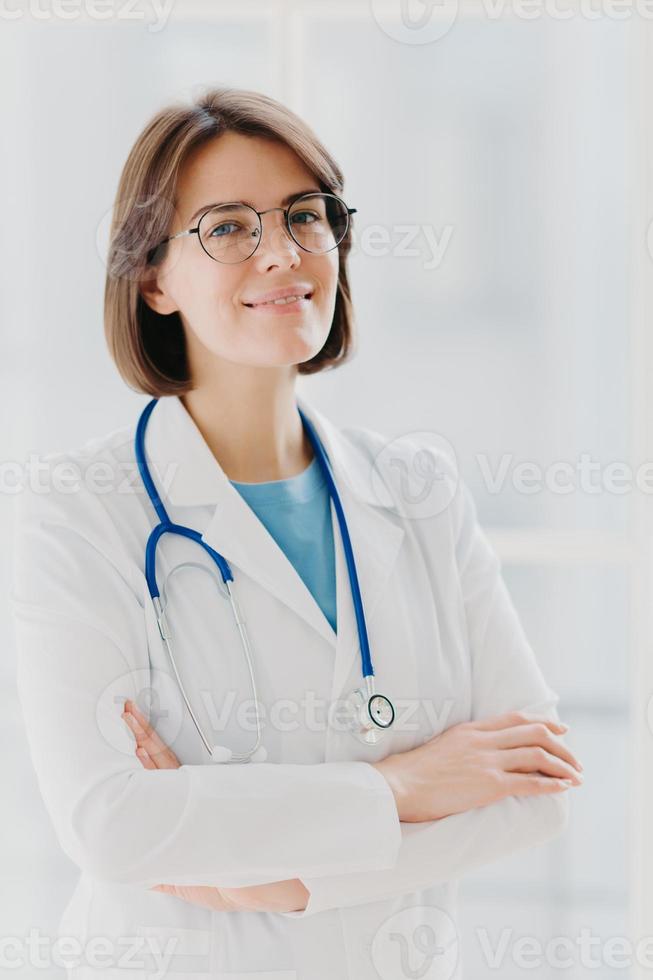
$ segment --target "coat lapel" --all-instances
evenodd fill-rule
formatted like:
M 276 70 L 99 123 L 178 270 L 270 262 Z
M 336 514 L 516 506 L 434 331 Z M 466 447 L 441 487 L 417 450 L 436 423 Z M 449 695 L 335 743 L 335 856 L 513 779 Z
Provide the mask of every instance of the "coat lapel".
M 171 520 L 190 523 L 201 532 L 203 540 L 226 558 L 232 568 L 237 591 L 239 572 L 247 575 L 303 619 L 336 650 L 333 696 L 337 697 L 357 659 L 360 679 L 360 657 L 357 630 L 348 574 L 337 515 L 331 502 L 336 568 L 337 636 L 289 559 L 230 482 L 178 396 L 161 397 L 153 411 L 146 430 L 145 445 L 147 460 Z M 314 425 L 328 455 L 347 520 L 369 634 L 374 609 L 396 560 L 404 534 L 374 493 L 374 460 L 303 398 L 297 397 L 298 405 Z M 174 509 L 208 504 L 212 509 L 207 522 Z

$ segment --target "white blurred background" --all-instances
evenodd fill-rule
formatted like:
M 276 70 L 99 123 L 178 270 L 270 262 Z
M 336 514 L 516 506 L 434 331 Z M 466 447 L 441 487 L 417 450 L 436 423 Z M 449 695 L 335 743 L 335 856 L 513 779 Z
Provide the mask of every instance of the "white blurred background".
M 125 388 L 106 351 L 102 326 L 102 234 L 124 160 L 137 135 L 155 110 L 211 84 L 257 89 L 285 102 L 307 120 L 344 168 L 346 203 L 358 209 L 350 270 L 359 334 L 359 354 L 348 367 L 301 381 L 301 389 L 339 424 L 363 424 L 392 436 L 415 430 L 436 432 L 450 442 L 478 504 L 479 516 L 503 560 L 505 577 L 546 677 L 561 697 L 559 712 L 571 727 L 570 745 L 585 765 L 585 786 L 572 794 L 569 832 L 547 845 L 487 867 L 461 883 L 463 954 L 470 980 L 523 977 L 511 954 L 517 938 L 567 936 L 574 947 L 584 928 L 600 939 L 591 967 L 573 953 L 572 977 L 640 977 L 643 969 L 605 951 L 618 936 L 633 945 L 652 933 L 650 731 L 645 724 L 652 677 L 651 562 L 653 478 L 647 491 L 610 487 L 610 463 L 636 468 L 653 457 L 651 260 L 646 235 L 651 217 L 653 85 L 651 23 L 629 0 L 614 4 L 504 5 L 462 2 L 452 24 L 446 4 L 431 12 L 443 35 L 427 41 L 417 26 L 397 29 L 400 2 L 174 2 L 165 21 L 146 3 L 109 2 L 110 17 L 99 21 L 89 3 L 13 0 L 0 11 L 0 70 L 4 146 L 0 166 L 4 220 L 0 225 L 2 344 L 2 461 L 24 461 L 29 453 L 63 449 L 129 423 L 146 401 Z M 3 547 L 1 604 L 3 801 L 0 843 L 2 934 L 24 936 L 30 927 L 52 932 L 78 873 L 59 848 L 35 785 L 15 693 L 12 637 L 6 602 L 9 549 Z M 555 463 L 575 467 L 584 455 L 596 463 L 593 492 L 572 483 L 572 492 L 519 487 L 520 464 L 533 463 L 551 480 Z M 494 949 L 506 928 L 508 948 L 499 970 L 483 953 L 483 934 Z M 5 540 L 10 541 L 11 494 L 5 491 L 0 512 Z M 527 971 L 538 980 L 560 975 L 560 968 L 547 961 Z M 435 258 L 422 227 L 434 232 L 442 252 Z M 10 972 L 21 980 L 44 975 L 35 968 Z M 364 238 L 383 228 L 386 245 Z M 405 225 L 418 233 L 407 243 Z

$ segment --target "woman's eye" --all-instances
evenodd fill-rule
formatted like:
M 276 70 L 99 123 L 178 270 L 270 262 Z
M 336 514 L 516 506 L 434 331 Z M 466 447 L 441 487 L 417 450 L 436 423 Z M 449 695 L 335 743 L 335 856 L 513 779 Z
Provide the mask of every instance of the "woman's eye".
M 216 226 L 209 231 L 209 236 L 212 236 L 215 231 L 219 232 L 231 227 L 234 228 L 239 227 L 233 222 L 226 222 Z M 225 237 L 221 234 L 215 237 Z
M 296 212 L 291 216 L 294 223 L 296 218 L 303 216 L 308 216 L 315 220 L 319 219 L 319 216 L 313 212 L 307 211 L 300 212 Z M 306 223 L 304 222 L 298 222 L 301 223 Z

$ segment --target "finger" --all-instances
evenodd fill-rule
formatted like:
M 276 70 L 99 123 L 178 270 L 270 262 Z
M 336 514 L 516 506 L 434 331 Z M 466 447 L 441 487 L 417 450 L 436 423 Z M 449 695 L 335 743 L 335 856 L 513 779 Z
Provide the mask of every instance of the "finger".
M 480 730 L 499 730 L 519 725 L 531 724 L 535 722 L 540 722 L 546 725 L 552 730 L 562 732 L 567 731 L 569 726 L 556 720 L 539 714 L 522 711 L 512 711 L 498 716 L 494 716 L 486 719 L 476 720 L 472 722 L 473 726 Z
M 134 701 L 126 701 L 124 710 L 129 713 L 136 722 L 136 730 L 144 737 L 159 741 L 161 747 L 165 747 L 165 745 L 149 720 L 138 707 Z
M 130 728 L 136 739 L 136 753 L 144 764 L 146 759 L 150 762 L 144 767 L 150 769 L 160 769 L 179 768 L 180 764 L 175 754 L 162 742 L 158 736 L 155 739 L 147 735 L 135 718 L 128 712 L 124 712 L 122 716 Z
M 517 726 L 502 730 L 492 736 L 495 746 L 502 749 L 518 747 L 539 745 L 553 754 L 557 755 L 573 766 L 580 772 L 583 768 L 570 750 L 542 723 Z
M 129 710 L 125 710 L 121 716 L 134 736 L 136 741 L 137 746 L 141 745 L 145 739 L 145 733 L 141 726 L 136 721 L 136 720 Z
M 150 770 L 157 769 L 157 766 L 146 751 L 146 750 L 138 746 L 136 750 L 136 755 L 144 767 L 145 768 Z
M 138 746 L 144 748 L 150 757 L 156 764 L 156 768 L 174 768 L 179 767 L 179 762 L 174 753 L 169 749 L 149 722 L 136 707 L 133 702 L 126 702 L 126 708 L 123 717 L 135 736 Z
M 576 784 L 582 783 L 582 778 L 571 765 L 540 747 L 527 747 L 503 750 L 498 754 L 499 764 L 502 769 L 512 772 L 531 773 L 538 771 L 545 775 L 567 779 L 573 779 Z
M 155 744 L 154 739 L 142 725 L 131 711 L 127 710 L 123 712 L 122 717 L 134 735 L 138 746 L 143 747 L 147 744 L 152 748 Z
M 570 788 L 574 785 L 571 781 L 532 773 L 528 774 L 512 773 L 507 773 L 504 785 L 505 796 L 522 796 L 543 795 L 561 792 Z

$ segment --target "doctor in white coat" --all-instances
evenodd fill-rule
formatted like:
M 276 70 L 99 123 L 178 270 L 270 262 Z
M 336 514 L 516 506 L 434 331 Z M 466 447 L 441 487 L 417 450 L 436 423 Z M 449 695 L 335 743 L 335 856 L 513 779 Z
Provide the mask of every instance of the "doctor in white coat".
M 477 522 L 473 503 L 447 454 L 440 454 L 428 506 L 413 511 L 396 475 L 430 447 L 410 439 L 392 441 L 369 429 L 337 427 L 295 391 L 296 375 L 336 366 L 351 350 L 353 319 L 346 268 L 352 210 L 342 203 L 343 178 L 332 158 L 303 121 L 273 100 L 253 92 L 213 89 L 191 105 L 165 108 L 143 129 L 124 167 L 113 221 L 105 306 L 106 335 L 117 366 L 130 387 L 157 397 L 143 441 L 149 469 L 170 521 L 193 529 L 228 562 L 252 652 L 256 699 L 225 590 L 207 553 L 196 541 L 166 533 L 157 547 L 156 565 L 179 675 L 198 722 L 212 741 L 244 754 L 257 740 L 257 710 L 264 760 L 218 764 L 207 751 L 180 691 L 157 620 L 145 570 L 145 545 L 157 519 L 135 461 L 136 422 L 47 460 L 18 497 L 12 599 L 18 656 L 18 681 L 33 765 L 61 846 L 82 872 L 60 922 L 60 933 L 78 942 L 66 963 L 71 978 L 199 977 L 238 980 L 360 980 L 463 976 L 455 907 L 456 878 L 488 861 L 554 837 L 566 827 L 569 787 L 580 784 L 580 765 L 563 741 L 555 694 L 544 680 L 501 578 L 499 563 Z M 377 688 L 394 704 L 395 722 L 372 741 L 350 726 L 347 696 L 364 686 L 359 635 L 339 521 L 332 501 L 337 631 L 297 570 L 233 484 L 288 480 L 306 471 L 315 455 L 297 408 L 313 425 L 330 462 L 353 547 Z M 319 193 L 334 196 L 327 220 L 336 247 L 318 248 L 319 201 L 300 213 L 294 202 Z M 261 303 L 272 292 L 289 289 L 305 298 L 285 306 Z M 237 201 L 238 212 L 215 211 Z

